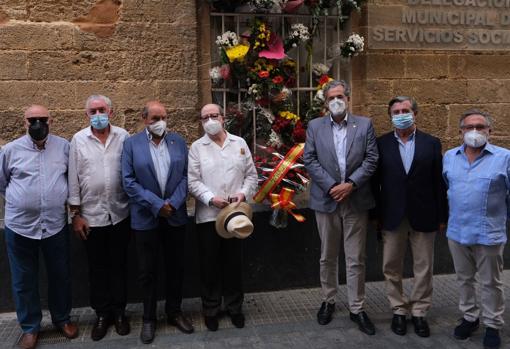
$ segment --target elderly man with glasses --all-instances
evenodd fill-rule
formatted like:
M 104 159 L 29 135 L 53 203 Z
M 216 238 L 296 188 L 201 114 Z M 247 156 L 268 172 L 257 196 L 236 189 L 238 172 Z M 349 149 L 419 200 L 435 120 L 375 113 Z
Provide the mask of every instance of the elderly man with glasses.
M 448 190 L 449 216 L 447 234 L 459 285 L 460 297 L 459 308 L 463 314 L 462 322 L 453 330 L 456 339 L 467 339 L 479 326 L 480 318 L 486 329 L 483 342 L 485 348 L 499 348 L 501 342 L 499 332 L 504 323 L 503 316 L 505 302 L 501 280 L 503 268 L 503 252 L 507 237 L 507 222 L 510 211 L 510 150 L 490 144 L 488 141 L 491 130 L 491 119 L 488 113 L 473 108 L 463 113 L 460 119 L 460 133 L 464 144 L 445 153 L 443 164 L 443 174 Z M 475 287 L 477 278 L 481 286 L 480 294 L 481 300 L 477 303 Z
M 242 306 L 244 297 L 242 282 L 242 265 L 243 247 L 242 240 L 221 238 L 215 231 L 215 222 L 219 211 L 231 202 L 243 202 L 254 192 L 257 186 L 257 173 L 248 146 L 243 139 L 227 132 L 224 128 L 224 117 L 221 107 L 215 104 L 206 104 L 201 111 L 200 120 L 205 133 L 203 137 L 193 143 L 190 149 L 189 156 L 188 178 L 190 194 L 196 198 L 196 208 L 195 213 L 199 245 L 199 252 L 201 268 L 201 283 L 203 312 L 205 325 L 211 331 L 216 331 L 218 327 L 218 318 L 223 296 L 224 304 L 234 326 L 238 328 L 244 327 L 245 320 L 242 311 Z
M 0 152 L 0 195 L 5 196 L 5 238 L 12 279 L 12 287 L 18 320 L 23 332 L 20 343 L 21 347 L 27 349 L 36 347 L 42 318 L 39 290 L 39 251 L 41 251 L 45 262 L 48 279 L 48 304 L 53 324 L 68 338 L 78 337 L 78 327 L 70 321 L 71 303 L 71 279 L 69 261 L 69 234 L 67 226 L 66 203 L 68 192 L 67 172 L 68 168 L 69 145 L 68 141 L 60 137 L 50 134 L 52 119 L 47 109 L 39 105 L 33 105 L 25 111 L 24 122 L 27 134 L 5 145 Z

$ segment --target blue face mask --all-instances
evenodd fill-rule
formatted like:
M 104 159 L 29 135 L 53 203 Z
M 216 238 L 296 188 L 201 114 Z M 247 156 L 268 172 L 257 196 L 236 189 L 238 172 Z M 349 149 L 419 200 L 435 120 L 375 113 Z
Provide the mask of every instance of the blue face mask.
M 395 128 L 400 129 L 406 129 L 410 127 L 414 124 L 414 117 L 413 113 L 409 113 L 405 114 L 401 114 L 393 115 L 392 118 L 392 123 Z
M 104 113 L 102 114 L 96 114 L 90 117 L 90 123 L 93 128 L 98 130 L 102 130 L 106 128 L 107 127 L 109 123 L 109 119 L 108 114 Z

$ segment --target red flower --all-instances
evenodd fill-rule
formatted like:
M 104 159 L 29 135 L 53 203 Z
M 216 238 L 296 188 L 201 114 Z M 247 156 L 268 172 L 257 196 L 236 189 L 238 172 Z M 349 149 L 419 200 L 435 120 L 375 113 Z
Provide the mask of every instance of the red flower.
M 220 74 L 224 80 L 229 80 L 230 78 L 230 66 L 227 64 L 225 64 L 220 67 Z
M 277 76 L 272 79 L 273 84 L 274 83 L 277 84 L 281 84 L 283 82 L 284 78 L 280 75 Z
M 322 75 L 319 81 L 319 84 L 322 85 L 328 82 L 329 80 L 329 76 L 325 74 L 323 75 Z
M 269 77 L 269 72 L 264 70 L 260 71 L 259 70 L 258 76 L 261 78 L 265 78 Z

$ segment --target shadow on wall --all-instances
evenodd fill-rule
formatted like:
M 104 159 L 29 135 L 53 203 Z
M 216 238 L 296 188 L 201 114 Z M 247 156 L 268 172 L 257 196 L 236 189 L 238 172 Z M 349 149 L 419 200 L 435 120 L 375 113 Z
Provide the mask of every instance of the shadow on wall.
M 290 219 L 287 229 L 276 229 L 269 225 L 270 212 L 259 212 L 254 215 L 255 232 L 244 243 L 244 283 L 246 292 L 263 291 L 310 287 L 319 287 L 319 267 L 320 243 L 312 210 L 299 210 L 308 219 L 303 224 Z M 83 244 L 73 236 L 71 240 L 71 263 L 73 283 L 73 307 L 88 306 L 88 281 L 86 256 Z M 199 292 L 199 268 L 196 236 L 194 224 L 190 218 L 185 249 L 186 250 L 184 292 L 185 297 L 197 297 Z M 374 229 L 370 225 L 368 233 L 367 246 L 366 276 L 368 281 L 376 281 L 384 279 L 381 271 L 382 259 L 382 244 L 378 240 Z M 14 307 L 10 284 L 10 275 L 2 229 L 0 235 L 0 273 L 2 277 L 0 291 L 0 312 L 14 311 Z M 435 274 L 453 273 L 454 271 L 445 236 L 441 235 L 435 240 L 435 265 L 434 270 Z M 129 291 L 129 302 L 140 302 L 140 290 L 137 282 L 136 255 L 132 239 L 129 249 L 129 273 L 128 283 Z M 43 306 L 47 307 L 47 287 L 45 271 L 41 261 L 40 290 Z M 345 284 L 345 264 L 341 256 L 339 271 L 340 283 Z M 406 277 L 412 276 L 410 253 L 407 253 L 405 273 Z M 505 253 L 505 263 L 510 263 L 510 253 L 507 246 Z M 160 274 L 160 295 L 163 294 L 163 276 Z

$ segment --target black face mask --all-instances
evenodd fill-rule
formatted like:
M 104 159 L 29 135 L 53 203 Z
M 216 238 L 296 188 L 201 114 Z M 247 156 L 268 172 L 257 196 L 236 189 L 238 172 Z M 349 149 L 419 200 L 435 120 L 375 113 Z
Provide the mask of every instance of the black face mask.
M 48 135 L 49 133 L 49 127 L 47 119 L 43 121 L 34 118 L 33 120 L 30 120 L 30 126 L 29 124 L 28 132 L 31 138 L 36 141 L 41 141 L 45 139 Z

